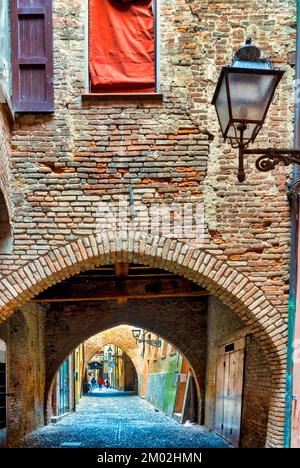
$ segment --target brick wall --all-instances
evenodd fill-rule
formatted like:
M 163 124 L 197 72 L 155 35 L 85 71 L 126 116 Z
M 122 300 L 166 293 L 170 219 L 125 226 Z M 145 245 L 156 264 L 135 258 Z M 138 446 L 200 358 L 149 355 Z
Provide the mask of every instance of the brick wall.
M 62 362 L 72 350 L 93 333 L 121 324 L 129 324 L 141 328 L 148 329 L 165 338 L 177 347 L 187 358 L 195 374 L 198 384 L 198 390 L 203 392 L 203 388 L 205 372 L 206 318 L 206 302 L 204 297 L 200 303 L 199 298 L 183 299 L 176 299 L 131 301 L 126 305 L 120 306 L 112 301 L 94 303 L 86 302 L 84 308 L 84 322 L 82 318 L 82 304 L 68 304 L 58 309 L 54 304 L 47 313 L 46 322 L 46 342 L 47 390 L 49 390 L 54 376 Z
M 108 344 L 112 344 L 122 349 L 129 357 L 133 363 L 138 375 L 142 366 L 142 361 L 140 345 L 138 345 L 133 337 L 132 332 L 132 327 L 125 325 L 121 325 L 109 329 L 90 337 L 90 338 L 84 342 L 85 358 L 84 368 L 85 368 L 93 355 L 97 351 L 103 347 Z
M 291 168 L 279 167 L 272 173 L 263 174 L 255 171 L 253 158 L 246 159 L 247 183 L 238 184 L 235 173 L 238 155 L 222 142 L 215 115 L 210 103 L 221 65 L 230 62 L 233 53 L 248 35 L 252 35 L 255 43 L 261 46 L 274 64 L 286 68 L 285 76 L 258 143 L 265 146 L 289 146 L 293 135 L 293 55 L 295 48 L 295 3 L 291 0 L 262 0 L 256 6 L 253 1 L 221 2 L 217 0 L 192 3 L 187 0 L 161 3 L 161 77 L 163 100 L 148 101 L 119 99 L 102 101 L 81 100 L 85 77 L 85 3 L 80 0 L 54 0 L 54 19 L 55 113 L 51 115 L 18 115 L 13 127 L 11 161 L 0 168 L 0 179 L 5 187 L 11 186 L 7 200 L 11 208 L 14 236 L 14 251 L 0 256 L 0 315 L 1 321 L 39 291 L 64 278 L 103 261 L 113 262 L 119 253 L 117 242 L 95 242 L 99 200 L 115 203 L 117 195 L 128 195 L 128 185 L 132 184 L 136 202 L 198 202 L 205 207 L 205 231 L 200 249 L 190 256 L 179 243 L 150 246 L 152 256 L 145 253 L 144 242 L 138 243 L 137 250 L 122 247 L 132 261 L 156 262 L 204 284 L 214 294 L 226 302 L 252 329 L 273 361 L 272 370 L 280 374 L 280 387 L 273 386 L 276 395 L 273 399 L 271 445 L 282 445 L 282 415 L 284 408 L 284 385 L 290 227 L 289 209 L 286 194 L 286 184 Z M 9 131 L 5 131 L 5 154 L 9 155 Z M 8 159 L 1 156 L 0 165 Z
M 9 446 L 13 446 L 22 436 L 31 431 L 44 424 L 44 401 L 45 379 L 45 351 L 44 328 L 44 312 L 42 307 L 32 304 L 28 304 L 14 314 L 0 329 L 0 336 L 7 342 L 7 391 L 11 395 L 8 399 L 8 442 Z
M 247 342 L 246 346 L 245 365 L 244 396 L 242 420 L 242 436 L 241 443 L 242 447 L 250 447 L 263 448 L 265 445 L 269 406 L 272 388 L 271 375 L 271 370 L 264 354 L 255 338 L 251 337 Z
M 94 233 L 97 207 L 101 197 L 108 201 L 118 194 L 128 195 L 128 183 L 134 186 L 136 201 L 200 201 L 204 203 L 207 230 L 204 246 L 235 268 L 246 273 L 282 311 L 286 314 L 288 268 L 289 212 L 285 194 L 285 177 L 289 169 L 277 168 L 274 174 L 260 174 L 254 171 L 252 162 L 248 164 L 249 174 L 247 184 L 238 185 L 234 173 L 237 155 L 220 140 L 215 114 L 210 103 L 220 66 L 229 60 L 246 35 L 251 35 L 275 63 L 288 69 L 277 101 L 259 141 L 267 146 L 270 142 L 287 145 L 292 136 L 292 115 L 290 108 L 293 98 L 292 86 L 293 70 L 287 61 L 294 48 L 293 2 L 279 1 L 274 2 L 262 1 L 258 11 L 249 0 L 243 0 L 242 16 L 240 2 L 201 2 L 193 4 L 183 0 L 161 5 L 161 75 L 163 102 L 108 101 L 82 102 L 80 95 L 84 92 L 85 45 L 84 29 L 85 19 L 84 2 L 77 0 L 66 2 L 56 0 L 54 4 L 55 112 L 53 116 L 27 115 L 17 118 L 13 132 L 12 145 L 14 195 L 18 200 L 14 215 L 15 239 L 14 262 L 3 262 L 1 271 L 5 275 L 57 246 Z M 208 130 L 215 135 L 214 141 L 209 143 Z

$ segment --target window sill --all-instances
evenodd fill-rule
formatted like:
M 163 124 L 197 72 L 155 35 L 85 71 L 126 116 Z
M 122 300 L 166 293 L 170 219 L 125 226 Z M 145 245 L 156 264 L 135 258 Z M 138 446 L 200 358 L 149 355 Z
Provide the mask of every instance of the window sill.
M 82 101 L 115 101 L 128 100 L 133 101 L 139 100 L 144 101 L 142 100 L 153 101 L 163 101 L 163 94 L 159 93 L 86 93 L 81 95 Z

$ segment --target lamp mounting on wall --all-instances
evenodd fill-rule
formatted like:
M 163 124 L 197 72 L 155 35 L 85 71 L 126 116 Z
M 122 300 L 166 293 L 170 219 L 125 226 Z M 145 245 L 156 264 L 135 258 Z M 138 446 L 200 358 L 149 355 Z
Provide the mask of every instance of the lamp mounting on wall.
M 212 103 L 215 106 L 224 140 L 229 140 L 233 148 L 238 148 L 239 152 L 238 180 L 242 183 L 245 179 L 244 160 L 244 154 L 255 155 L 260 155 L 256 161 L 256 168 L 263 173 L 274 169 L 281 161 L 286 165 L 293 163 L 300 164 L 300 149 L 248 149 L 249 144 L 254 142 L 264 123 L 276 89 L 285 71 L 273 67 L 269 60 L 261 57 L 261 50 L 252 44 L 252 38 L 246 38 L 246 44 L 236 52 L 231 65 L 223 67 L 217 85 L 213 98 Z
M 148 339 L 145 338 L 146 332 L 141 330 L 142 329 L 133 329 L 132 332 L 133 336 L 136 340 L 136 343 L 145 343 L 151 345 L 149 346 L 157 347 L 161 347 L 162 341 L 161 339 L 156 340 Z M 142 337 L 140 339 L 140 337 L 142 333 Z

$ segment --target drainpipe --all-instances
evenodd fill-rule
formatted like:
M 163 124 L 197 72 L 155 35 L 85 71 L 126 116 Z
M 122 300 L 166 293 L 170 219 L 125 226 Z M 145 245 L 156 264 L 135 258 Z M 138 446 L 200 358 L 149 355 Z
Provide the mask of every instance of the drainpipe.
M 291 445 L 292 407 L 293 409 L 293 345 L 295 333 L 296 308 L 297 290 L 297 267 L 299 228 L 299 194 L 300 182 L 299 165 L 294 165 L 293 177 L 289 192 L 291 204 L 291 249 L 290 272 L 290 289 L 288 311 L 288 333 L 287 356 L 286 396 L 285 418 L 284 447 L 288 449 Z M 296 64 L 295 76 L 296 84 L 295 105 L 294 128 L 294 148 L 300 148 L 300 109 L 299 94 L 300 72 L 300 0 L 296 0 L 297 8 L 297 30 L 296 53 Z

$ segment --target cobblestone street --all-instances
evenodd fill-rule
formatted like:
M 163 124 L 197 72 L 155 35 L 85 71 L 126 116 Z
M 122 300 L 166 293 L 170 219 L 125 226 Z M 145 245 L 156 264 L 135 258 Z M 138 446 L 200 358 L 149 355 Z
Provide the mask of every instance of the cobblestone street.
M 56 424 L 52 424 L 30 434 L 22 442 L 20 447 L 82 447 L 105 448 L 111 447 L 132 448 L 202 448 L 217 447 L 221 448 L 228 447 L 228 444 L 212 432 L 203 427 L 195 425 L 181 425 L 161 412 L 157 411 L 149 403 L 130 393 L 103 390 L 82 398 L 76 412 L 69 415 Z

